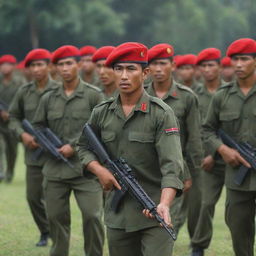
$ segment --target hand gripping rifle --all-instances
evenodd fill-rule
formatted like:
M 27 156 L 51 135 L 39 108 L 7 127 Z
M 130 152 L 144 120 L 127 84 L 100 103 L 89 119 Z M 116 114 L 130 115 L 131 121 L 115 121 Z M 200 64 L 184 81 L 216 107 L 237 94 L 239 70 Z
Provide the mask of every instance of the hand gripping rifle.
M 124 195 L 126 191 L 136 200 L 137 200 L 144 209 L 148 209 L 150 212 L 156 219 L 165 229 L 172 238 L 173 240 L 177 239 L 174 229 L 168 226 L 165 222 L 163 218 L 158 214 L 156 209 L 156 205 L 153 201 L 147 194 L 135 178 L 132 173 L 131 169 L 128 165 L 124 159 L 120 158 L 115 160 L 111 160 L 108 154 L 94 132 L 89 124 L 85 124 L 84 129 L 83 127 L 83 132 L 89 144 L 89 149 L 93 151 L 97 156 L 102 163 L 106 165 L 106 166 L 117 179 L 122 189 L 117 191 L 113 199 L 114 200 L 116 199 L 121 200 Z M 117 206 L 118 202 L 114 202 L 114 207 Z
M 40 146 L 40 148 L 39 149 L 35 151 L 35 158 L 38 158 L 42 151 L 48 152 L 51 155 L 58 160 L 61 160 L 66 163 L 69 167 L 73 168 L 74 167 L 67 158 L 64 157 L 58 150 L 63 144 L 60 140 L 49 128 L 39 129 L 34 129 L 30 122 L 25 119 L 22 121 L 22 125 L 25 131 L 34 137 L 36 141 Z
M 218 132 L 218 134 L 224 144 L 238 151 L 243 158 L 250 164 L 252 168 L 248 168 L 242 164 L 235 176 L 234 182 L 238 185 L 241 185 L 250 169 L 253 169 L 256 171 L 256 148 L 254 148 L 248 143 L 244 142 L 238 143 L 232 138 L 222 130 L 220 129 Z

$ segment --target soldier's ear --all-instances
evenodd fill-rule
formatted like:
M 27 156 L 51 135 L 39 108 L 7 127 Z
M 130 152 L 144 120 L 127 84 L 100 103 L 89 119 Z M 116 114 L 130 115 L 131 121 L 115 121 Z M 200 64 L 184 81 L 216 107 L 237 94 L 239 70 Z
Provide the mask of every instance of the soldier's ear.
M 150 71 L 149 67 L 147 67 L 143 69 L 143 80 L 147 79 L 148 75 L 149 75 Z

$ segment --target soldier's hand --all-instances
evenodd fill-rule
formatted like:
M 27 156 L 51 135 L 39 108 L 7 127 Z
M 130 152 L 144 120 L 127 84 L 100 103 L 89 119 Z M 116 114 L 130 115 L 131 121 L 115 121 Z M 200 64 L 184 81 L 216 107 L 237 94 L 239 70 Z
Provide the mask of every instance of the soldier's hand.
M 66 144 L 64 145 L 60 148 L 58 150 L 65 158 L 69 158 L 69 157 L 73 156 L 74 152 L 74 150 L 70 144 Z
M 234 167 L 239 165 L 241 164 L 247 167 L 247 168 L 251 168 L 251 165 L 235 150 L 223 144 L 218 148 L 218 151 L 222 157 L 224 161 Z
M 21 134 L 21 138 L 24 145 L 29 148 L 31 149 L 35 149 L 39 147 L 39 146 L 35 141 L 34 137 L 28 133 L 25 132 Z
M 215 162 L 213 157 L 210 155 L 209 155 L 203 159 L 201 166 L 205 171 L 209 172 L 211 171 L 213 167 Z
M 157 211 L 160 216 L 161 217 L 163 218 L 165 222 L 168 226 L 172 227 L 171 219 L 169 211 L 170 211 L 169 207 L 166 205 L 160 203 L 157 207 Z M 148 209 L 144 209 L 143 212 L 144 215 L 148 218 L 154 218 L 154 217 L 150 212 Z
M 184 184 L 183 192 L 185 192 L 189 191 L 190 187 L 191 189 L 192 183 L 192 179 L 190 179 L 192 178 L 188 179 L 183 182 Z
M 9 113 L 6 111 L 2 110 L 1 112 L 0 110 L 1 119 L 5 122 L 7 122 L 9 119 Z
M 121 186 L 119 185 L 117 181 L 113 175 L 109 170 L 104 167 L 103 166 L 98 175 L 98 177 L 104 191 L 110 191 L 115 187 L 120 190 L 121 190 Z

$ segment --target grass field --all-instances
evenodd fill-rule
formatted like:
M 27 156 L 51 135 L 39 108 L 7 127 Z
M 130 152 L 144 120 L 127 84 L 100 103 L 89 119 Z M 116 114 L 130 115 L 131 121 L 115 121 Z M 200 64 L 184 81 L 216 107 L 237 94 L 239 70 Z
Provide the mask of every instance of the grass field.
M 37 229 L 34 223 L 25 199 L 25 167 L 23 163 L 23 154 L 22 149 L 20 146 L 18 160 L 16 166 L 16 172 L 14 180 L 12 184 L 0 183 L 0 256 L 44 256 L 48 255 L 50 246 L 43 248 L 38 248 L 34 245 L 37 241 L 39 237 Z M 210 247 L 206 252 L 206 256 L 233 256 L 230 234 L 224 222 L 224 199 L 225 195 L 223 193 L 222 197 L 217 206 L 214 222 L 214 236 Z M 72 230 L 71 239 L 70 256 L 75 256 L 84 255 L 82 247 L 83 240 L 81 226 L 81 218 L 79 210 L 72 196 Z M 180 232 L 179 237 L 175 245 L 174 256 L 184 256 L 189 255 L 189 239 L 186 231 L 186 227 L 184 227 Z M 104 256 L 108 255 L 106 247 Z

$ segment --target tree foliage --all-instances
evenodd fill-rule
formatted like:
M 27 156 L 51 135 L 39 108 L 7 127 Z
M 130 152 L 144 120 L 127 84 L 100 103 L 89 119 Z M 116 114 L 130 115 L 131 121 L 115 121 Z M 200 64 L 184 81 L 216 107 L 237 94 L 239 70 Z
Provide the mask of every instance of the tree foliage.
M 246 37 L 255 38 L 256 30 L 256 0 L 192 0 L 148 0 L 144 1 L 138 0 L 57 0 L 14 0 L 8 1 L 0 0 L 0 54 L 13 53 L 20 59 L 32 48 L 43 47 L 52 50 L 64 44 L 73 44 L 79 47 L 88 44 L 92 44 L 96 46 L 109 45 L 116 45 L 125 41 L 139 41 L 150 47 L 159 42 L 166 42 L 174 44 L 176 54 L 189 53 L 196 53 L 205 47 L 218 47 L 224 52 L 228 44 L 237 38 Z

